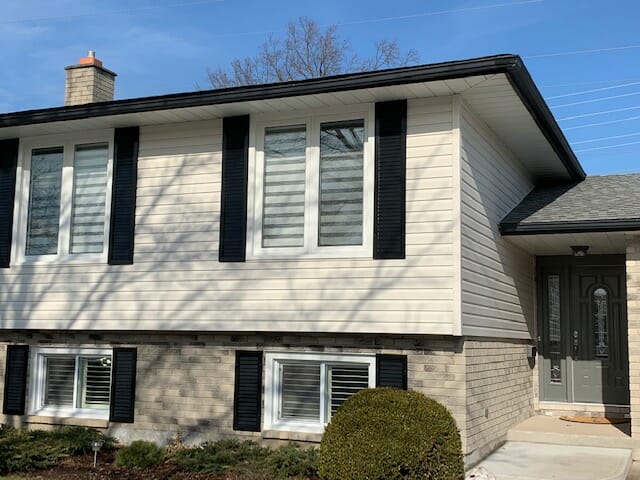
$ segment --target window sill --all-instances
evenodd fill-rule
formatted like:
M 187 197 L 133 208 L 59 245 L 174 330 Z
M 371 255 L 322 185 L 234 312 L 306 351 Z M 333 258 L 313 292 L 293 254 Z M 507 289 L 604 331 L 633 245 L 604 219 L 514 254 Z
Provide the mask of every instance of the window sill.
M 19 266 L 42 266 L 65 265 L 84 265 L 91 264 L 106 265 L 108 262 L 107 256 L 101 254 L 99 255 L 78 255 L 62 257 L 56 256 L 23 257 L 14 262 L 14 265 Z
M 263 430 L 262 433 L 262 438 L 267 439 L 272 439 L 294 441 L 305 442 L 320 443 L 323 435 L 322 433 L 313 432 L 298 432 L 278 430 Z
M 317 259 L 343 259 L 347 258 L 360 259 L 373 259 L 373 249 L 368 247 L 365 250 L 359 247 L 356 249 L 330 249 L 325 251 L 319 250 L 311 252 L 307 252 L 283 251 L 262 249 L 260 252 L 247 255 L 247 261 L 276 260 L 294 260 Z
M 28 415 L 23 418 L 26 423 L 33 424 L 59 425 L 72 426 L 80 426 L 94 428 L 107 428 L 109 423 L 108 419 L 98 419 L 63 417 L 36 415 Z

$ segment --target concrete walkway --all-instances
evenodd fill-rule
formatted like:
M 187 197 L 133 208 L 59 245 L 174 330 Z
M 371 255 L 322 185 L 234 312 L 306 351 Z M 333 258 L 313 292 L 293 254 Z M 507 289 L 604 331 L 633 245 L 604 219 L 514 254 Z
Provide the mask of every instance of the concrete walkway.
M 632 458 L 630 449 L 559 445 L 509 441 L 477 466 L 484 468 L 495 476 L 496 480 L 625 480 L 631 466 Z

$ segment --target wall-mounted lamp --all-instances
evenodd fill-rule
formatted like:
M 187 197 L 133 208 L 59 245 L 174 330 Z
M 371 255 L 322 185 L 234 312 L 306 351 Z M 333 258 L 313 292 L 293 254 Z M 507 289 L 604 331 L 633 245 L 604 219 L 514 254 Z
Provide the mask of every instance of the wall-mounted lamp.
M 588 254 L 589 246 L 571 246 L 572 252 L 574 257 L 584 257 Z

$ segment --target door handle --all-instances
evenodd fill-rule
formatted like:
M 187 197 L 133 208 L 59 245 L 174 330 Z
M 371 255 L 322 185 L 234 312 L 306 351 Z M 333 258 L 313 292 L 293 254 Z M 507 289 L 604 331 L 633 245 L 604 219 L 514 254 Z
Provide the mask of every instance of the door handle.
M 579 349 L 579 334 L 577 330 L 573 330 L 573 339 L 572 343 L 573 349 L 573 358 L 577 358 L 578 353 Z

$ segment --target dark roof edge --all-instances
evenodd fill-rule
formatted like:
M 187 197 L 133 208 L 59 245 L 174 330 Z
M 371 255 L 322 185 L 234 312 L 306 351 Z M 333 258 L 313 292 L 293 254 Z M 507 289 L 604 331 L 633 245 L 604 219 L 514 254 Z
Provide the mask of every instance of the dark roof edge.
M 520 57 L 516 55 L 514 67 L 509 71 L 507 76 L 516 92 L 547 140 L 561 160 L 574 180 L 581 181 L 586 178 L 586 173 L 578 160 L 540 92 Z
M 504 236 L 527 235 L 557 234 L 570 233 L 588 233 L 611 232 L 636 231 L 640 230 L 640 218 L 632 219 L 596 220 L 557 222 L 545 222 L 521 224 L 517 223 L 500 223 L 500 233 Z
M 439 63 L 412 67 L 406 67 L 370 72 L 354 73 L 322 78 L 269 84 L 163 95 L 81 105 L 50 108 L 9 113 L 0 115 L 0 128 L 34 124 L 84 119 L 96 117 L 239 102 L 260 100 L 379 87 L 501 73 L 506 74 L 515 90 L 529 111 L 533 118 L 564 164 L 574 180 L 582 180 L 586 176 L 544 100 L 519 56 L 507 54 L 465 60 Z

